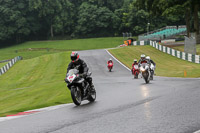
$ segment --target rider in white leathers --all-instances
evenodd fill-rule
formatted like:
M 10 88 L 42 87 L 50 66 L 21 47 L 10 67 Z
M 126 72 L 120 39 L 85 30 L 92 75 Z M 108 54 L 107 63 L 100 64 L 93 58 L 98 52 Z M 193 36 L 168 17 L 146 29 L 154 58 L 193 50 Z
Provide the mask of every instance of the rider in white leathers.
M 150 56 L 147 56 L 146 59 L 149 60 L 150 64 L 151 75 L 150 78 L 153 79 L 154 72 L 156 67 L 156 63 L 152 60 L 151 61 Z

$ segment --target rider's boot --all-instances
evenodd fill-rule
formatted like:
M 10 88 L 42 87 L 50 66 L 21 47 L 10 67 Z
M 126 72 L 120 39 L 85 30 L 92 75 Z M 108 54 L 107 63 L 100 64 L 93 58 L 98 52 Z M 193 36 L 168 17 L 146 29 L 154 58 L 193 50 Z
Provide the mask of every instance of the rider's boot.
M 90 84 L 91 90 L 92 93 L 95 89 L 93 83 Z

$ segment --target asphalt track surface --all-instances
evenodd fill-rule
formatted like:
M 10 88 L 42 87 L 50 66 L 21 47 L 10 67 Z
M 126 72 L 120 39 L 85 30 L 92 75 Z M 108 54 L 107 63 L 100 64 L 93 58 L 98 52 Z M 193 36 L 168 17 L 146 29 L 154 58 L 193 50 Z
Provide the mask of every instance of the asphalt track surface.
M 80 51 L 80 57 L 86 61 L 90 69 L 93 73 L 93 79 L 97 92 L 97 97 L 96 102 L 92 103 L 85 101 L 82 105 L 77 107 L 73 104 L 49 111 L 38 113 L 24 117 L 4 121 L 0 122 L 0 133 L 85 133 L 83 132 L 90 133 L 191 133 L 200 129 L 200 79 L 167 78 L 165 77 L 155 77 L 153 81 L 149 84 L 145 84 L 143 79 L 134 79 L 130 72 L 117 62 L 114 59 L 114 67 L 113 72 L 108 72 L 106 62 L 111 56 L 104 50 L 92 50 L 88 51 Z

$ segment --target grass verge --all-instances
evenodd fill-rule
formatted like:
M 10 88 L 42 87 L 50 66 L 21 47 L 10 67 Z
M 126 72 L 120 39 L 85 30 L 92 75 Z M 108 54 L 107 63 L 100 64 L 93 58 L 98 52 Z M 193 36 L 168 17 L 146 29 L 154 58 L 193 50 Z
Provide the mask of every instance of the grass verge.
M 10 62 L 2 62 L 4 63 L 0 63 L 0 68 L 1 68 Z
M 200 64 L 197 64 L 182 60 L 175 57 L 162 52 L 150 46 L 128 46 L 130 47 L 126 47 L 117 49 L 113 49 L 109 50 L 113 55 L 123 63 L 130 68 L 135 58 L 139 60 L 141 54 L 149 55 L 155 62 L 156 64 L 156 74 L 157 76 L 176 77 L 184 77 L 184 71 L 185 69 L 187 73 L 187 77 L 200 77 Z
M 177 46 L 175 47 L 171 47 L 174 49 L 184 52 L 184 46 Z M 200 55 L 200 44 L 196 45 L 196 54 L 199 55 Z
M 108 37 L 104 38 L 97 38 L 83 39 L 69 40 L 49 41 L 31 41 L 16 45 L 5 48 L 1 48 L 0 51 L 0 60 L 12 59 L 13 58 L 17 56 L 22 56 L 24 60 L 25 59 L 28 59 L 40 56 L 42 55 L 56 53 L 64 51 L 80 50 L 99 49 L 108 48 L 112 48 L 118 46 L 123 43 L 123 38 L 121 37 Z
M 14 67 L 13 67 L 6 73 L 0 77 L 0 85 L 1 83 L 0 90 L 0 116 L 6 116 L 4 115 L 14 114 L 18 112 L 54 105 L 72 102 L 71 98 L 70 93 L 64 82 L 65 75 L 68 63 L 70 62 L 69 57 L 71 52 L 59 52 L 61 53 L 51 54 L 45 55 L 38 57 L 32 59 L 22 60 L 16 63 Z

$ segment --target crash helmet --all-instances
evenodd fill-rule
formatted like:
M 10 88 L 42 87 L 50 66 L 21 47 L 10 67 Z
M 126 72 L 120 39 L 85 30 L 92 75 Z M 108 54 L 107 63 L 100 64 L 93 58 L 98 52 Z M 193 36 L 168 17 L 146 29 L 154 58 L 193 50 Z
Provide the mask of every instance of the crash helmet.
M 73 62 L 77 62 L 79 60 L 79 56 L 78 52 L 74 52 L 74 50 L 71 54 L 71 61 Z
M 134 63 L 137 63 L 137 59 L 134 59 Z
M 147 56 L 146 59 L 150 60 L 150 56 Z
M 109 60 L 110 61 L 112 61 L 111 57 Z
M 141 60 L 144 60 L 145 59 L 145 55 L 143 53 L 141 56 Z

